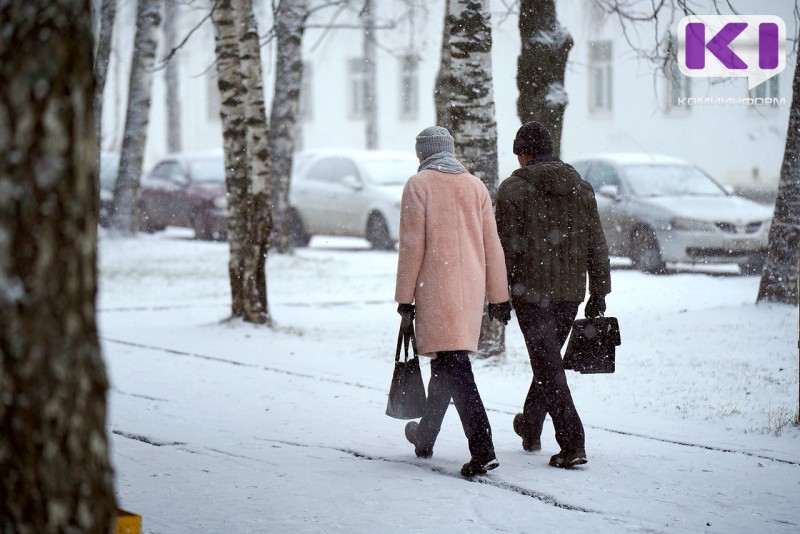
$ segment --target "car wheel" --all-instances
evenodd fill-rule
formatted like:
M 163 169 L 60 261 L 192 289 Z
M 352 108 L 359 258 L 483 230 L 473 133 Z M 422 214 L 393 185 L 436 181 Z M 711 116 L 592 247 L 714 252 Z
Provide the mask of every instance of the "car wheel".
M 662 259 L 657 239 L 651 230 L 646 228 L 640 228 L 633 232 L 631 243 L 631 258 L 635 267 L 644 273 L 659 274 L 664 273 L 665 269 L 665 265 Z
M 766 261 L 766 255 L 763 251 L 750 255 L 744 263 L 740 264 L 740 271 L 742 275 L 758 275 L 762 274 Z
M 366 238 L 370 243 L 373 249 L 378 250 L 394 250 L 394 243 L 390 236 L 388 226 L 384 218 L 379 214 L 372 214 L 367 223 L 366 234 Z
M 289 245 L 292 247 L 307 247 L 312 237 L 305 230 L 302 220 L 299 214 L 296 210 L 291 210 L 289 217 L 289 231 L 288 235 Z

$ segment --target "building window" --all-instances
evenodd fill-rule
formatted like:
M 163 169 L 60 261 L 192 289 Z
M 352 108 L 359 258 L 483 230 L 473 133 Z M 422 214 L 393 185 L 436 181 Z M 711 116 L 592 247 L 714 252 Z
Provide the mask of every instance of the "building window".
M 764 82 L 754 87 L 750 93 L 751 98 L 773 98 L 777 99 L 779 96 L 779 76 L 777 75 Z
M 691 78 L 687 77 L 681 72 L 678 64 L 677 55 L 678 49 L 676 37 L 670 33 L 667 44 L 668 50 L 667 82 L 668 100 L 668 108 L 671 110 L 675 109 L 690 110 L 691 106 L 680 105 L 680 100 L 691 97 Z
M 400 76 L 401 84 L 400 92 L 401 96 L 400 103 L 400 115 L 401 119 L 412 120 L 417 119 L 419 106 L 419 80 L 418 71 L 419 57 L 412 55 L 401 57 L 401 72 Z
M 299 98 L 298 119 L 305 121 L 309 121 L 313 119 L 313 104 L 312 81 L 313 73 L 311 64 L 307 62 L 303 62 L 303 68 L 302 81 Z
M 599 114 L 610 114 L 612 107 L 612 43 L 609 41 L 590 41 L 589 64 L 590 74 L 589 79 L 590 111 Z
M 362 58 L 358 58 L 349 60 L 349 78 L 350 106 L 349 104 L 350 116 L 353 119 L 362 119 L 366 117 L 367 107 L 366 97 L 367 71 L 366 61 Z

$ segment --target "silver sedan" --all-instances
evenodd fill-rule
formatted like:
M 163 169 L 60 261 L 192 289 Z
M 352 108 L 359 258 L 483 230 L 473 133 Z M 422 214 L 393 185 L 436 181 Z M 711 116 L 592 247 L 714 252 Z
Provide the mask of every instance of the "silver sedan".
M 772 213 L 772 208 L 730 194 L 719 184 L 693 164 L 677 158 L 642 154 L 607 154 L 577 159 L 572 164 L 594 189 L 605 235 L 611 255 L 629 257 L 637 269 L 652 273 L 664 272 L 666 262 L 703 263 L 737 263 L 744 274 L 759 274 L 763 268 Z
M 419 161 L 413 153 L 402 152 L 337 149 L 322 149 L 300 152 L 295 155 L 290 191 L 291 240 L 295 246 L 305 246 L 313 235 L 330 235 L 362 237 L 368 240 L 373 248 L 380 250 L 393 250 L 399 237 L 400 202 L 403 188 L 408 178 L 417 172 Z

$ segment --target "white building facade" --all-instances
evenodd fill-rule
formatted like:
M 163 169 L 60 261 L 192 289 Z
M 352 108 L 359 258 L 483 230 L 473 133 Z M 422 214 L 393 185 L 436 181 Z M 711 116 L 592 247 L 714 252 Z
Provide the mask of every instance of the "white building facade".
M 791 88 L 796 57 L 791 40 L 785 71 L 749 92 L 746 78 L 720 79 L 688 78 L 678 73 L 670 79 L 651 61 L 639 58 L 629 39 L 642 49 L 654 46 L 656 36 L 674 40 L 681 14 L 665 13 L 657 27 L 651 22 L 628 27 L 627 39 L 619 20 L 599 12 L 592 0 L 557 0 L 559 20 L 574 38 L 564 82 L 568 99 L 563 131 L 562 156 L 566 161 L 589 153 L 630 151 L 672 155 L 693 161 L 723 183 L 746 188 L 776 188 L 780 172 L 792 95 Z M 372 0 L 376 12 L 378 148 L 413 151 L 415 134 L 435 121 L 433 91 L 438 68 L 444 9 L 444 0 Z M 363 54 L 363 36 L 358 15 L 359 6 L 337 12 L 329 8 L 314 13 L 304 39 L 305 78 L 297 148 L 366 147 Z M 213 30 L 209 19 L 201 23 L 211 5 L 196 1 L 179 9 L 179 39 L 198 27 L 175 57 L 179 64 L 182 139 L 184 151 L 219 149 L 222 145 L 218 94 L 215 80 Z M 520 122 L 516 113 L 516 64 L 520 48 L 516 14 L 498 1 L 492 3 L 493 45 L 493 79 L 498 130 L 500 180 L 518 166 L 510 148 Z M 103 149 L 118 150 L 121 145 L 135 13 L 135 2 L 121 0 L 105 97 Z M 166 153 L 166 88 L 162 70 L 154 78 L 152 106 L 145 159 L 145 170 Z M 777 15 L 785 21 L 790 40 L 798 33 L 793 0 L 733 0 L 739 13 Z M 265 36 L 263 54 L 267 108 L 274 86 L 274 41 Z M 261 32 L 267 34 L 271 25 L 270 2 L 255 1 Z M 706 13 L 698 8 L 697 14 L 714 14 L 713 1 L 706 0 Z M 640 10 L 651 4 L 642 2 Z

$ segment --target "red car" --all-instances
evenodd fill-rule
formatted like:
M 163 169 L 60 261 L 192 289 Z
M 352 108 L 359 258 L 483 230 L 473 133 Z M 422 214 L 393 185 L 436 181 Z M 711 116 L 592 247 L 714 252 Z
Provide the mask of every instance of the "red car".
M 226 239 L 227 207 L 224 160 L 223 153 L 219 152 L 187 153 L 171 154 L 158 162 L 142 181 L 140 204 L 141 229 L 148 232 L 163 230 L 167 225 L 194 228 L 197 239 L 209 240 L 213 239 L 222 240 Z

